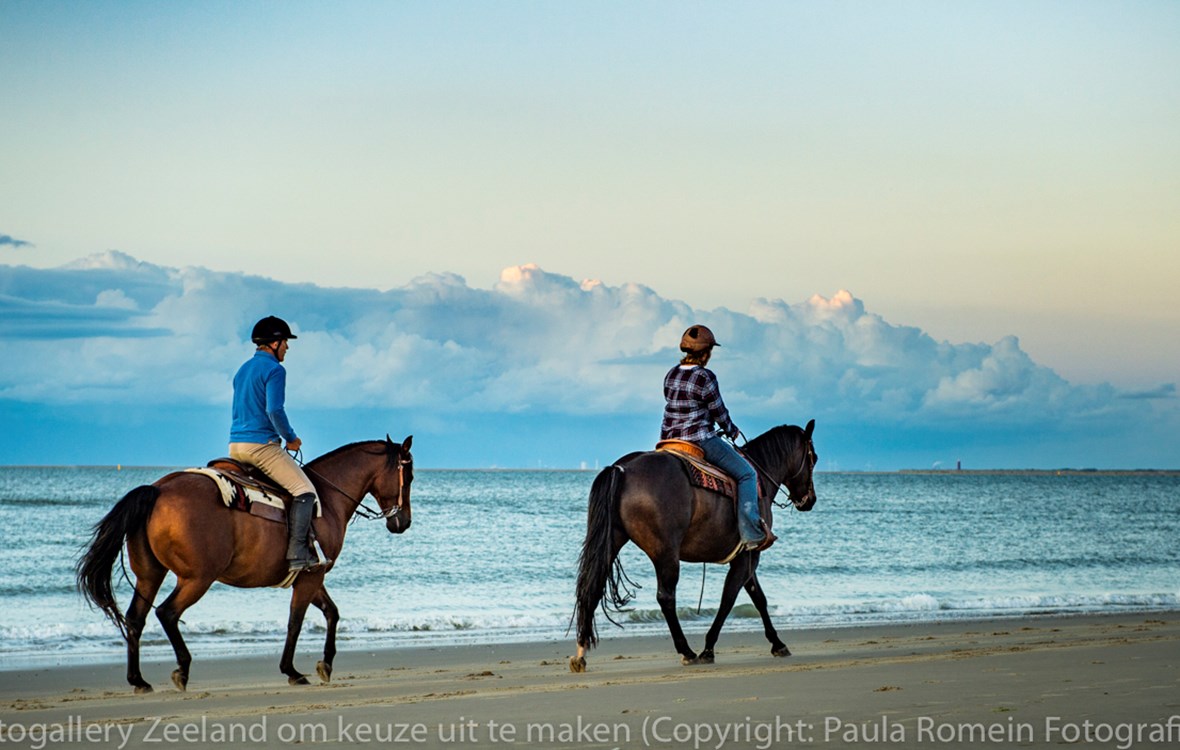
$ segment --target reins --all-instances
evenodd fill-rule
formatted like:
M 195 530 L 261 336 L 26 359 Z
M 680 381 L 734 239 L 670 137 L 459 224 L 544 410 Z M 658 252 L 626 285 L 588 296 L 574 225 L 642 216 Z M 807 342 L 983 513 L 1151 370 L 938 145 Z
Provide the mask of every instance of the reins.
M 368 520 L 384 520 L 399 515 L 404 505 L 403 498 L 406 489 L 404 479 L 404 467 L 410 462 L 398 457 L 398 466 L 399 496 L 396 505 L 387 510 L 369 508 L 365 503 L 363 497 L 358 499 L 352 496 L 322 474 L 304 463 L 302 459 L 302 450 L 300 449 L 293 454 L 294 459 L 304 471 L 315 475 L 321 482 L 356 504 L 353 515 L 352 522 L 358 517 Z

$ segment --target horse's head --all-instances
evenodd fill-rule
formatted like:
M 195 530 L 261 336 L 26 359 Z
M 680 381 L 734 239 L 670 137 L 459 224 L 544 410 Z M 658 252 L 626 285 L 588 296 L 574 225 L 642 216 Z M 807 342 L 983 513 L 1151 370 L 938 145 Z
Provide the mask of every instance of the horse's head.
M 810 420 L 805 428 L 783 425 L 776 427 L 749 441 L 745 447 L 747 456 L 762 476 L 772 483 L 770 487 L 773 493 L 778 491 L 774 486 L 785 487 L 792 503 L 799 511 L 808 511 L 815 505 L 816 497 L 813 481 L 813 471 L 818 459 L 812 442 L 815 420 Z
M 412 514 L 410 500 L 410 489 L 413 479 L 413 458 L 411 452 L 412 436 L 407 437 L 400 445 L 393 442 L 387 434 L 386 443 L 386 452 L 387 460 L 385 470 L 379 473 L 371 490 L 386 520 L 386 527 L 392 533 L 402 533 L 410 527 L 412 520 Z
M 813 418 L 807 423 L 796 451 L 796 456 L 789 463 L 791 471 L 784 483 L 787 487 L 791 501 L 799 511 L 810 511 L 815 504 L 816 496 L 813 480 L 813 472 L 818 460 L 814 447 L 812 437 L 815 423 Z

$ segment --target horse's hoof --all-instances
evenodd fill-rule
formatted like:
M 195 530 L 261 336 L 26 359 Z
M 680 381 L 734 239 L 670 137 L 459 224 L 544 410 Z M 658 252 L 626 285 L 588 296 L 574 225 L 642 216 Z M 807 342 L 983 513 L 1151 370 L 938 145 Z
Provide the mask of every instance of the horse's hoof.
M 300 674 L 295 676 L 289 676 L 288 681 L 290 685 L 306 685 L 310 684 L 306 676 Z
M 319 661 L 316 666 L 317 674 L 323 683 L 329 683 L 331 678 L 332 670 L 332 666 L 330 663 L 323 661 Z
M 791 653 L 786 645 L 781 645 L 776 647 L 772 648 L 772 655 L 775 657 L 789 657 Z
M 153 692 L 154 688 L 150 684 L 144 683 L 145 684 L 135 685 L 134 688 L 134 693 L 138 695 L 148 694 Z
M 700 663 L 700 658 L 695 655 L 690 656 L 682 655 L 681 660 L 682 665 L 687 666 L 696 665 Z
M 584 657 L 577 657 L 571 656 L 569 660 L 569 668 L 572 673 L 582 673 L 586 671 L 587 665 Z
M 182 692 L 186 692 L 188 678 L 187 674 L 182 673 L 180 669 L 172 671 L 171 679 L 175 687 Z
M 697 664 L 714 664 L 714 653 L 711 651 L 705 651 L 700 654 L 697 658 Z

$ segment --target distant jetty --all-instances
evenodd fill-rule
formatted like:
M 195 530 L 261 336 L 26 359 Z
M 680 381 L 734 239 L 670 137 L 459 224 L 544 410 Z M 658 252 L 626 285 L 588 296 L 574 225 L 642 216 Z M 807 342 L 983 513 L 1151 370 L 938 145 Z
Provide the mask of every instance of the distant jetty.
M 896 473 L 906 475 L 932 475 L 943 476 L 947 475 L 982 476 L 996 475 L 1019 476 L 1180 476 L 1180 470 L 1174 469 L 1119 469 L 1064 468 L 1060 469 L 902 469 Z

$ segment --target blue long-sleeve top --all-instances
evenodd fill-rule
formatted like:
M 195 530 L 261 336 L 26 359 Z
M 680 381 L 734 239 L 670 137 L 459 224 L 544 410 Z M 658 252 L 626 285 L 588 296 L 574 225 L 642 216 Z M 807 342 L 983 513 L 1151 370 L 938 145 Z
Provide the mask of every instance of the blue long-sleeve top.
M 295 440 L 297 436 L 290 424 L 284 410 L 286 371 L 270 351 L 259 350 L 239 368 L 233 380 L 234 390 L 230 442 L 266 443 Z

